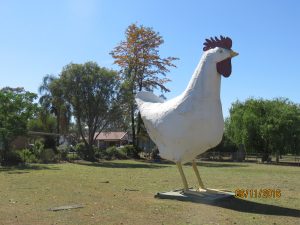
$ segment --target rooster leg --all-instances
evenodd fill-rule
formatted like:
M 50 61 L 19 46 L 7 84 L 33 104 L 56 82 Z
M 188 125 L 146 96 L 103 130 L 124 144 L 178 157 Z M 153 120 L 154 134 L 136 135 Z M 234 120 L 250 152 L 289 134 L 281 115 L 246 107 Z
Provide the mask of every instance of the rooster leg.
M 197 168 L 197 164 L 196 164 L 195 160 L 193 160 L 192 165 L 198 181 L 200 187 L 199 190 L 203 189 L 201 190 L 205 189 L 204 185 L 200 176 L 199 172 Z
M 181 162 L 177 162 L 176 164 L 181 176 L 184 187 L 184 191 L 187 191 L 188 189 L 188 184 L 182 168 Z

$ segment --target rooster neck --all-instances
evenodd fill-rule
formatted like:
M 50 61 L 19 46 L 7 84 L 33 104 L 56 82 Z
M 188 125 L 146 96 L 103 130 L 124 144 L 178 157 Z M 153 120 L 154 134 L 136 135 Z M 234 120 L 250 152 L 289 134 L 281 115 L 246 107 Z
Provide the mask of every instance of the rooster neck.
M 203 100 L 216 100 L 220 101 L 220 92 L 221 78 L 220 74 L 218 74 L 216 67 L 216 63 L 212 61 L 213 60 L 204 53 L 194 72 L 194 73 L 186 89 L 183 94 L 183 98 L 185 99 L 190 98 L 196 99 L 200 101 Z

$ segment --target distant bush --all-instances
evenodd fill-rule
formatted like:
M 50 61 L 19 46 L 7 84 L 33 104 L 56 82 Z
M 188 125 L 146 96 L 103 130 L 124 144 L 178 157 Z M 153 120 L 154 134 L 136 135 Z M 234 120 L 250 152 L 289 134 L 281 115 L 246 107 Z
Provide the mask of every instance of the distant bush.
M 106 156 L 106 149 L 100 148 L 95 147 L 94 152 L 95 150 L 95 157 L 99 159 L 104 159 Z
M 70 145 L 62 144 L 63 145 L 59 145 L 57 148 L 57 150 L 61 160 L 68 160 L 68 153 L 70 152 L 71 148 L 71 146 Z
M 75 146 L 75 150 L 78 156 L 82 159 L 86 158 L 85 157 L 86 151 L 85 144 L 81 142 L 82 143 L 79 143 Z
M 105 159 L 111 160 L 112 159 L 127 159 L 127 156 L 125 152 L 121 149 L 116 147 L 117 146 L 113 146 L 108 148 L 105 150 L 106 155 L 105 153 Z
M 136 158 L 136 151 L 133 145 L 124 145 L 126 146 L 122 146 L 118 148 L 120 152 L 122 152 L 129 158 Z
M 36 158 L 40 159 L 41 155 L 41 153 L 44 149 L 44 145 L 42 141 L 40 140 L 39 140 L 35 142 L 31 149 L 32 153 L 34 154 Z
M 108 160 L 115 159 L 121 159 L 136 158 L 136 151 L 133 145 L 127 145 L 119 147 L 113 146 L 112 146 L 105 149 L 101 148 L 94 147 L 95 157 L 99 159 L 104 159 Z M 75 150 L 77 154 L 77 157 L 79 157 L 82 159 L 84 159 L 86 155 L 86 148 L 84 143 L 79 143 L 75 146 Z
M 72 161 L 73 160 L 77 160 L 81 159 L 76 152 L 71 152 L 73 153 L 68 153 L 67 157 L 69 161 L 70 159 Z
M 40 154 L 40 161 L 43 163 L 47 163 L 56 162 L 57 160 L 56 154 L 55 153 L 53 149 L 49 148 L 45 149 L 44 148 Z
M 22 159 L 18 153 L 19 152 L 14 151 L 10 151 L 6 153 L 4 162 L 7 162 L 7 164 L 14 165 L 16 165 L 22 162 Z
M 18 154 L 24 163 L 37 163 L 38 161 L 38 159 L 34 153 L 29 149 L 21 149 L 23 150 L 19 150 L 18 153 Z

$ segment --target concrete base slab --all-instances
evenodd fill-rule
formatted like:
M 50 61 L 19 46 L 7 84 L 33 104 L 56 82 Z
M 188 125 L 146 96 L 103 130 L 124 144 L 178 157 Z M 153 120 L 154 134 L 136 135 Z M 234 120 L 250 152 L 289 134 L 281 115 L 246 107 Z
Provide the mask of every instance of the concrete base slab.
M 160 192 L 155 195 L 155 198 L 166 199 L 172 199 L 181 201 L 202 202 L 212 202 L 229 198 L 233 198 L 235 194 L 232 192 L 222 190 L 212 189 L 198 190 L 194 189 L 190 189 L 185 191 L 181 189 L 180 190 L 176 190 L 167 192 Z

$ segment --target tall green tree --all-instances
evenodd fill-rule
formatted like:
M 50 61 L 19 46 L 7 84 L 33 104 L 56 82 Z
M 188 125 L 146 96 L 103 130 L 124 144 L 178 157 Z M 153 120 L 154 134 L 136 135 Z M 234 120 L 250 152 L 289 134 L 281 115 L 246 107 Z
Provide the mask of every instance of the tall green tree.
M 40 107 L 39 106 L 37 111 L 38 111 L 34 117 L 28 121 L 28 130 L 31 131 L 44 132 L 51 133 L 55 133 L 57 125 L 56 124 L 56 118 L 51 114 L 47 111 Z
M 139 26 L 135 24 L 131 24 L 125 31 L 125 40 L 115 47 L 110 54 L 111 54 L 114 59 L 114 63 L 119 66 L 123 82 L 122 87 L 123 97 L 127 110 L 124 111 L 129 112 L 133 139 L 133 143 L 136 147 L 138 143 L 135 135 L 139 135 L 142 121 L 140 116 L 137 112 L 137 108 L 134 99 L 136 93 L 143 90 L 150 91 L 154 91 L 154 89 L 160 89 L 162 93 L 171 91 L 164 85 L 171 80 L 165 77 L 169 70 L 170 67 L 175 67 L 173 61 L 179 58 L 171 57 L 161 58 L 159 54 L 159 48 L 164 42 L 162 37 L 150 27 Z M 137 119 L 137 128 L 136 125 L 136 117 Z
M 32 118 L 35 113 L 37 108 L 37 104 L 33 102 L 37 97 L 37 95 L 33 93 L 24 90 L 24 88 L 13 88 L 7 87 L 0 90 L 0 142 L 2 142 L 2 148 L 0 153 L 2 160 L 6 161 L 6 156 L 10 149 L 10 144 L 17 136 L 27 134 L 27 124 L 29 119 Z
M 116 72 L 105 68 L 99 67 L 95 62 L 88 62 L 84 64 L 69 64 L 63 68 L 60 78 L 59 77 L 64 97 L 70 105 L 78 127 L 81 138 L 85 145 L 86 149 L 85 159 L 94 160 L 94 150 L 93 146 L 97 137 L 96 132 L 100 132 L 109 127 L 121 117 L 119 113 L 118 106 L 119 78 Z
M 244 102 L 240 102 L 238 101 L 233 104 L 230 110 L 230 116 L 226 121 L 226 132 L 233 142 L 238 145 L 243 144 L 248 152 L 262 152 L 264 160 L 268 158 L 271 153 L 276 155 L 276 160 L 279 161 L 279 155 L 287 153 L 295 153 L 299 152 L 300 126 L 300 106 L 287 100 L 289 99 L 280 98 L 272 100 L 254 99 L 249 99 Z
M 57 120 L 55 116 L 54 115 L 50 113 L 42 107 L 38 106 L 38 111 L 33 118 L 28 121 L 28 130 L 31 131 L 39 132 L 52 133 L 56 133 L 57 124 Z M 44 144 L 44 148 L 51 148 L 55 150 L 58 142 L 57 138 L 54 136 L 46 135 L 42 135 L 44 140 L 43 142 Z
M 43 79 L 43 81 L 39 88 L 39 92 L 42 96 L 40 97 L 39 102 L 46 112 L 45 111 L 44 115 L 47 116 L 47 112 L 49 112 L 56 116 L 56 133 L 61 134 L 66 134 L 68 131 L 71 118 L 71 115 L 70 106 L 65 100 L 63 97 L 63 91 L 62 93 L 63 87 L 62 88 L 61 85 L 59 78 L 56 77 L 52 75 L 46 75 Z M 45 116 L 44 120 L 47 119 Z M 40 115 L 43 116 L 43 114 Z

